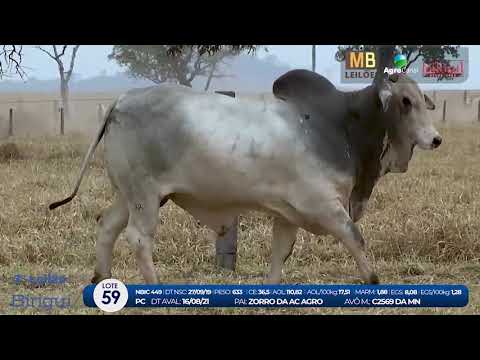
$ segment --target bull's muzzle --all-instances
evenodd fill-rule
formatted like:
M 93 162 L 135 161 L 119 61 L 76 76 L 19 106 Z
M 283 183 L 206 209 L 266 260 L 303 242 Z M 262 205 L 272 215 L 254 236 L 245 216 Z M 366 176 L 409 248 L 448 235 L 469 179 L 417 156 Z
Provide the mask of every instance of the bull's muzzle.
M 441 145 L 442 141 L 442 137 L 440 136 L 435 136 L 433 140 L 431 145 L 433 150 L 437 148 Z

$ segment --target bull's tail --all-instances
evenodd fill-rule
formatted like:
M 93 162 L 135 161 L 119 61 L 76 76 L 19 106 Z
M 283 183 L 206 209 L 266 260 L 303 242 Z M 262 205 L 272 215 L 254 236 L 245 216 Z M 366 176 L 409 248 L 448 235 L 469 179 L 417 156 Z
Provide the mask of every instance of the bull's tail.
M 49 209 L 52 210 L 69 202 L 75 197 L 79 189 L 80 185 L 88 164 L 95 151 L 96 148 L 99 143 L 104 135 L 107 124 L 111 114 L 116 104 L 116 100 L 108 109 L 106 113 L 102 124 L 98 131 L 94 141 L 91 144 L 85 157 L 83 161 L 82 167 L 77 181 L 74 190 L 70 196 L 60 201 L 53 203 L 49 205 Z

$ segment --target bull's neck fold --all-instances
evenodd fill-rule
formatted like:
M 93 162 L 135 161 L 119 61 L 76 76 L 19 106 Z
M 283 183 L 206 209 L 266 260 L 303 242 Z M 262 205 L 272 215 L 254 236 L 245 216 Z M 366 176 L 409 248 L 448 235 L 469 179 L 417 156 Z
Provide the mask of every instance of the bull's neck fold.
M 346 117 L 346 124 L 345 124 L 348 142 L 352 148 L 355 173 L 354 176 L 354 187 L 350 199 L 351 207 L 355 208 L 355 204 L 364 203 L 370 198 L 373 189 L 379 178 L 388 172 L 388 164 L 384 164 L 382 160 L 388 150 L 387 133 L 385 114 L 382 110 L 378 95 L 378 89 L 374 84 L 358 91 L 344 93 L 347 98 L 349 116 Z M 351 214 L 355 218 L 355 214 Z

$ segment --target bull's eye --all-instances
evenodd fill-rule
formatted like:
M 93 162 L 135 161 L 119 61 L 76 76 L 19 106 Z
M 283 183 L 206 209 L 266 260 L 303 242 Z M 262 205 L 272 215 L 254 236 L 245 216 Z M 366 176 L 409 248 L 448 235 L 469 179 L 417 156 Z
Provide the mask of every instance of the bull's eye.
M 409 107 L 411 106 L 411 102 L 409 98 L 405 97 L 403 97 L 402 102 L 405 107 Z

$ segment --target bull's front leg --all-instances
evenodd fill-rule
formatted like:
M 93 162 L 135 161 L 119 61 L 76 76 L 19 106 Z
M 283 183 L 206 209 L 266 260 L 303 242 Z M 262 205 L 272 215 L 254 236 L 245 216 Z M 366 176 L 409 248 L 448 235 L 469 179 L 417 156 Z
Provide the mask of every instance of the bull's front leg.
M 380 280 L 370 266 L 366 256 L 367 244 L 360 232 L 357 226 L 352 220 L 342 205 L 338 203 L 330 207 L 325 208 L 323 215 L 320 217 L 321 221 L 318 225 L 343 243 L 346 248 L 352 255 L 359 269 L 361 276 L 365 283 L 370 284 L 378 284 Z
M 273 231 L 271 265 L 271 270 L 266 282 L 268 284 L 275 284 L 280 283 L 281 279 L 283 265 L 290 255 L 291 255 L 296 238 L 298 227 L 292 224 L 283 218 L 278 217 L 274 219 Z

